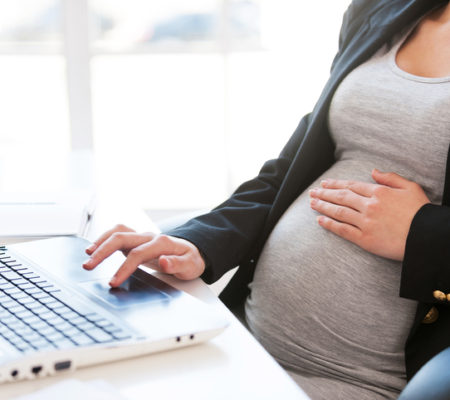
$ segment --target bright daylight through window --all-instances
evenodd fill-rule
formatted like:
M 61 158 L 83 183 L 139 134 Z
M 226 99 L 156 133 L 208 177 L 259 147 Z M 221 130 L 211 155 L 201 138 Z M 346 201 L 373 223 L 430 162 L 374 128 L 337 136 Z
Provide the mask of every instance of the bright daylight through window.
M 0 3 L 0 102 L 3 112 L 0 121 L 0 191 L 60 189 L 64 178 L 64 158 L 74 149 L 87 148 L 94 151 L 96 161 L 89 167 L 99 188 L 121 185 L 143 208 L 207 208 L 219 203 L 243 180 L 252 177 L 266 159 L 276 157 L 304 113 L 309 112 L 327 78 L 330 64 L 337 47 L 338 31 L 348 0 L 328 0 L 324 3 L 289 0 L 153 0 L 9 0 Z M 17 159 L 23 163 L 23 168 L 17 168 Z

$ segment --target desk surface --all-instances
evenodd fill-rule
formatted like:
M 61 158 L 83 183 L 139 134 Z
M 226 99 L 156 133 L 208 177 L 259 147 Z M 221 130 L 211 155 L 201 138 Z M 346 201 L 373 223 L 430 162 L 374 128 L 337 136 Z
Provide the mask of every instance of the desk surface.
M 285 372 L 226 308 L 200 279 L 186 282 L 170 276 L 158 274 L 160 278 L 180 289 L 214 306 L 230 320 L 230 326 L 221 334 L 207 343 L 151 355 L 81 369 L 72 373 L 63 373 L 59 376 L 37 380 L 5 384 L 0 387 L 0 399 L 8 399 L 31 393 L 66 379 L 77 379 L 84 381 L 100 379 L 109 383 L 126 399 L 143 399 L 156 398 L 160 400 L 180 398 L 197 400 L 208 399 L 308 399 Z M 102 231 L 112 226 L 110 216 L 114 216 L 116 222 L 121 222 L 140 230 L 155 231 L 157 228 L 142 211 L 136 211 L 133 215 L 128 211 L 123 218 L 110 202 L 108 207 L 99 208 L 88 236 L 92 240 Z

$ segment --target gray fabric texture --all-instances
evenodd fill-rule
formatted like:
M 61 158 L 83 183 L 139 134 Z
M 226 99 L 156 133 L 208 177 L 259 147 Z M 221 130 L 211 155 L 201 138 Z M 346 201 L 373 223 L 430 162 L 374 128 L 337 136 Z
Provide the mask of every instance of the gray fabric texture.
M 361 399 L 396 398 L 406 382 L 404 359 L 404 345 L 415 314 L 416 302 L 398 297 L 401 263 L 373 255 L 320 227 L 316 221 L 317 213 L 310 209 L 308 191 L 304 191 L 287 210 L 272 232 L 260 257 L 245 308 L 248 326 L 263 345 L 286 369 L 312 399 Z M 373 168 L 395 172 L 421 185 L 433 203 L 441 202 L 448 144 L 450 137 L 450 78 L 424 78 L 411 75 L 399 69 L 395 62 L 397 50 L 408 35 L 409 31 L 390 49 L 383 48 L 367 62 L 352 71 L 340 85 L 333 98 L 329 113 L 329 127 L 336 144 L 336 163 L 310 187 L 317 187 L 323 178 L 351 179 L 372 182 L 370 173 Z

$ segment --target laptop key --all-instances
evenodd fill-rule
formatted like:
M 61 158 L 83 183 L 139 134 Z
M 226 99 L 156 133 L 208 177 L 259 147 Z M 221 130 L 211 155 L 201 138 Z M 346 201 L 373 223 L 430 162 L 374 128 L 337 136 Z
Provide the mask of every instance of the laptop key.
M 27 310 L 25 307 L 19 304 L 14 306 L 13 306 L 9 308 L 9 310 L 12 314 L 17 315 L 21 312 Z
M 36 293 L 40 293 L 42 290 L 38 288 L 33 285 L 31 288 L 25 288 L 24 291 L 25 292 L 31 295 Z
M 33 303 L 35 303 L 35 301 L 32 297 L 25 295 L 27 296 L 16 299 L 20 304 L 25 305 Z
M 23 268 L 16 269 L 12 268 L 13 269 L 20 275 L 21 275 L 26 279 L 28 279 L 32 277 L 37 276 L 34 272 L 25 267 Z
M 62 303 L 58 302 L 59 303 L 52 303 L 52 305 L 47 305 L 50 309 L 51 307 L 53 311 L 59 315 L 65 318 L 68 313 L 73 312 L 70 308 L 66 306 Z
M 35 283 L 35 284 L 39 283 L 46 282 L 44 278 L 41 278 L 40 276 L 36 276 L 38 277 L 29 278 L 29 281 Z
M 128 333 L 124 331 L 120 331 L 118 332 L 112 333 L 112 335 L 115 339 L 120 340 L 125 340 L 131 338 L 131 335 Z
M 39 314 L 39 316 L 40 318 L 45 320 L 48 321 L 57 317 L 57 314 L 49 310 L 46 311 L 46 312 Z
M 88 335 L 96 341 L 96 342 L 101 343 L 107 342 L 112 340 L 113 339 L 112 335 L 109 334 L 98 328 L 97 329 L 91 330 L 87 332 L 87 336 Z
M 47 323 L 41 320 L 34 322 L 31 324 L 30 325 L 33 329 L 39 332 L 42 329 L 44 329 L 49 326 Z
M 29 284 L 29 282 L 25 279 L 22 277 L 20 275 L 18 279 L 14 280 L 14 284 L 17 286 L 21 285 L 22 284 Z
M 8 293 L 8 294 L 12 291 L 13 293 L 18 291 L 17 287 L 10 282 L 8 282 L 3 284 L 2 283 L 1 289 L 4 293 Z
M 80 333 L 80 334 L 71 337 L 70 339 L 80 346 L 85 345 L 95 344 L 94 340 L 85 334 L 84 333 Z
M 9 293 L 11 298 L 16 299 L 16 300 L 22 298 L 28 297 L 28 295 L 22 291 L 18 290 L 17 292 Z
M 31 316 L 34 314 L 29 310 L 25 308 L 24 309 L 24 310 L 16 312 L 15 315 L 20 319 L 27 318 L 25 317 Z
M 81 316 L 77 316 L 77 317 L 70 319 L 70 321 L 69 322 L 76 326 L 77 326 L 85 321 L 85 319 Z
M 80 304 L 78 304 L 78 305 L 71 307 L 74 311 L 83 316 L 83 317 L 91 315 L 96 314 L 92 309 L 91 307 Z
M 70 340 L 64 337 L 62 339 L 54 341 L 53 344 L 59 349 L 66 349 L 70 348 L 75 347 L 75 343 Z
M 75 319 L 80 317 L 79 314 L 75 313 L 74 311 L 70 309 L 70 311 L 65 313 L 64 313 L 63 317 L 70 322 Z M 57 312 L 57 310 L 54 311 Z
M 29 303 L 24 306 L 35 313 L 39 313 L 40 311 L 38 310 L 41 310 L 41 312 L 44 308 L 39 302 L 35 301 L 31 302 L 33 303 Z
M 92 323 L 88 321 L 84 321 L 84 322 L 77 324 L 77 327 L 81 330 L 85 332 L 91 330 L 91 329 L 95 329 L 98 327 Z
M 36 349 L 41 351 L 54 349 L 57 346 L 55 346 L 49 342 L 43 339 L 33 342 L 30 342 L 31 345 Z
M 63 334 L 55 331 L 56 332 L 45 335 L 46 339 L 52 342 L 54 342 L 58 340 L 63 339 L 65 338 Z
M 59 289 L 54 286 L 47 286 L 49 287 L 44 287 L 43 290 L 48 293 L 52 294 L 53 293 L 61 292 L 61 289 Z
M 11 314 L 8 315 L 3 318 L 2 318 L 1 322 L 6 325 L 8 325 L 10 323 L 15 321 L 16 319 L 16 317 Z
M 72 328 L 65 329 L 63 332 L 66 337 L 72 338 L 82 333 L 81 331 L 73 326 L 70 327 Z
M 4 278 L 10 281 L 18 279 L 22 279 L 22 277 L 20 275 L 13 271 L 8 271 L 4 272 L 1 272 L 0 275 Z
M 63 318 L 62 321 L 58 323 L 53 324 L 53 327 L 59 331 L 65 332 L 64 331 L 64 330 L 73 328 L 73 326 L 65 320 Z
M 17 336 L 13 331 L 9 330 L 2 332 L 1 335 L 2 336 L 8 340 L 12 338 L 15 338 Z
M 33 311 L 34 315 L 35 314 L 39 316 L 44 313 L 48 311 L 48 308 L 44 306 L 39 303 L 35 302 L 39 305 L 30 309 Z
M 37 286 L 41 288 L 53 287 L 53 285 L 47 281 L 43 281 L 45 282 L 37 282 L 36 285 Z
M 30 326 L 25 325 L 25 326 L 14 329 L 14 330 L 19 336 L 24 337 L 28 335 L 32 335 L 37 331 L 33 330 Z
M 104 320 L 104 317 L 98 314 L 95 313 L 87 316 L 86 315 L 86 319 L 87 319 L 92 322 L 96 323 L 97 321 Z
M 56 326 L 60 324 L 65 322 L 65 320 L 59 316 L 57 314 L 56 316 L 52 318 L 47 320 L 47 322 L 53 326 Z
M 64 314 L 59 311 L 66 306 L 63 304 L 54 299 L 55 300 L 51 302 L 45 303 L 45 306 L 52 310 L 54 312 L 61 316 Z
M 16 264 L 14 265 L 9 265 L 9 268 L 19 273 L 19 271 L 23 270 L 27 270 L 28 268 L 20 264 Z
M 34 350 L 32 346 L 29 344 L 25 342 L 22 344 L 15 345 L 16 348 L 20 351 L 24 353 L 33 351 Z
M 48 296 L 39 298 L 39 301 L 43 304 L 48 305 L 46 304 L 51 303 L 58 302 L 59 303 L 57 299 L 56 299 L 51 296 L 47 295 Z
M 35 286 L 29 282 L 25 282 L 27 283 L 17 284 L 17 286 L 22 290 L 34 288 Z
M 48 294 L 43 291 L 39 291 L 41 292 L 32 293 L 31 296 L 36 299 L 40 299 L 46 297 L 48 297 Z
M 42 340 L 42 336 L 35 331 L 34 330 L 30 330 L 22 333 L 21 336 L 23 338 L 28 342 L 32 343 L 38 341 Z
M 95 321 L 95 324 L 98 326 L 103 328 L 110 325 L 113 325 L 112 322 L 109 321 L 105 319 L 100 319 L 102 320 Z

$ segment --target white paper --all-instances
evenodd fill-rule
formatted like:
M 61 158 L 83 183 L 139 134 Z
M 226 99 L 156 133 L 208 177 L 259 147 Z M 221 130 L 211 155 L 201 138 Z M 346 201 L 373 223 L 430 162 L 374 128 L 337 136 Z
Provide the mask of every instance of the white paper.
M 76 193 L 54 194 L 33 194 L 29 193 L 9 194 L 0 194 L 0 238 L 31 237 L 45 237 L 63 235 L 73 235 L 78 234 L 82 231 L 87 219 L 87 215 L 90 210 L 92 200 L 92 196 L 86 193 Z

